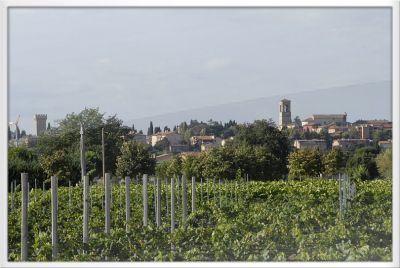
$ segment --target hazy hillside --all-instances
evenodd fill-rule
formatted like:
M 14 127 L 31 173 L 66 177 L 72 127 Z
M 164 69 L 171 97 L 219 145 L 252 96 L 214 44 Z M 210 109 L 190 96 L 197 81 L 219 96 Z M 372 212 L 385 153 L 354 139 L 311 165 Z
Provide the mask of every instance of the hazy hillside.
M 141 129 L 146 133 L 150 120 L 154 122 L 154 126 L 163 126 L 167 125 L 171 127 L 183 121 L 193 119 L 201 120 L 205 121 L 211 119 L 224 122 L 233 119 L 239 122 L 251 122 L 256 119 L 271 118 L 276 122 L 278 118 L 278 103 L 280 99 L 284 97 L 292 101 L 292 119 L 297 115 L 302 119 L 318 113 L 342 113 L 347 112 L 348 116 L 348 121 L 352 122 L 358 119 L 386 119 L 391 120 L 391 81 L 381 82 L 317 90 L 298 93 L 261 98 L 239 102 L 182 111 L 155 116 L 136 119 L 127 121 L 127 125 L 134 123 L 136 128 Z

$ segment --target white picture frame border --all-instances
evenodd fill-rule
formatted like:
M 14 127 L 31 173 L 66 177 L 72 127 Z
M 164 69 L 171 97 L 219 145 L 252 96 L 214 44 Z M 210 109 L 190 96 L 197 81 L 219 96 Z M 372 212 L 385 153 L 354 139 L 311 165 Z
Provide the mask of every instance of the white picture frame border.
M 267 1 L 259 0 L 139 0 L 80 0 L 2 0 L 0 4 L 1 23 L 0 34 L 0 61 L 1 65 L 0 74 L 0 103 L 0 188 L 1 192 L 0 197 L 0 245 L 0 267 L 133 267 L 254 267 L 400 267 L 400 251 L 399 242 L 400 236 L 399 205 L 400 201 L 399 197 L 400 187 L 399 181 L 400 175 L 400 160 L 399 156 L 400 148 L 399 138 L 400 130 L 400 123 L 399 62 L 399 29 L 400 21 L 399 0 L 350 0 L 346 1 L 340 0 L 336 1 L 328 0 L 271 0 Z M 7 135 L 8 113 L 8 9 L 14 7 L 139 7 L 388 7 L 392 9 L 392 111 L 393 133 L 393 182 L 392 186 L 393 210 L 392 226 L 393 230 L 393 244 L 392 248 L 393 258 L 391 262 L 8 262 L 7 219 L 7 148 L 8 144 Z

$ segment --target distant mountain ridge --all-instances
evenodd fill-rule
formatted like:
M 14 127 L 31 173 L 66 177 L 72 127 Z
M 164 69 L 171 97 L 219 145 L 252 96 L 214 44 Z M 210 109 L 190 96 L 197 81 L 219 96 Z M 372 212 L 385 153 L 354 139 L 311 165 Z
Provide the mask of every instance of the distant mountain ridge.
M 303 119 L 315 114 L 324 114 L 347 113 L 349 122 L 353 122 L 359 119 L 383 119 L 392 120 L 392 102 L 391 81 L 381 81 L 379 82 L 353 85 L 308 91 L 290 94 L 272 96 L 243 101 L 181 111 L 159 115 L 140 118 L 132 120 L 127 120 L 127 123 L 134 124 L 137 129 L 142 129 L 145 134 L 151 120 L 154 126 L 159 126 L 162 128 L 166 125 L 171 128 L 181 122 L 196 119 L 199 121 L 206 121 L 210 119 L 225 122 L 231 120 L 235 120 L 238 122 L 251 122 L 257 119 L 273 119 L 276 123 L 278 120 L 278 106 L 279 100 L 285 97 L 291 101 L 292 120 L 296 115 Z

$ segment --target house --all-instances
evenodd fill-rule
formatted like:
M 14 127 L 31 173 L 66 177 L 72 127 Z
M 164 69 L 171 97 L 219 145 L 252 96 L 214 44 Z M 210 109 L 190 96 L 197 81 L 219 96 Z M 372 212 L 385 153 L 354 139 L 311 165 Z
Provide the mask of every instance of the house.
M 319 126 L 317 124 L 313 123 L 308 123 L 310 124 L 306 124 L 302 126 L 304 132 L 305 131 L 314 132 L 318 132 Z
M 325 152 L 327 149 L 327 144 L 326 140 L 320 139 L 314 139 L 310 140 L 295 140 L 294 143 L 294 147 L 298 149 L 318 149 L 322 152 Z
M 313 116 L 302 121 L 302 126 L 306 125 L 315 124 L 321 126 L 329 125 L 330 124 L 334 123 L 339 125 L 343 125 L 346 124 L 347 120 L 347 113 L 343 113 L 345 114 L 317 114 L 311 115 Z
M 372 139 L 374 133 L 378 131 L 383 131 L 387 130 L 391 131 L 392 129 L 392 122 L 390 122 L 386 120 L 369 120 L 365 122 L 367 123 L 361 124 L 355 124 L 355 128 L 359 133 L 359 134 L 362 139 Z
M 182 144 L 183 140 L 183 136 L 182 135 L 175 132 L 160 132 L 151 136 L 151 145 L 154 146 L 155 146 L 155 144 L 165 138 L 169 141 L 170 145 L 175 145 Z
M 208 136 L 202 135 L 204 136 L 192 136 L 190 139 L 190 141 L 191 145 L 202 144 L 208 144 L 216 142 L 216 140 L 214 136 Z
M 345 151 L 350 149 L 360 147 L 367 146 L 371 145 L 373 141 L 368 139 L 335 139 L 332 144 L 332 148 L 339 148 Z
M 349 131 L 349 126 L 347 125 L 340 125 L 332 124 L 327 127 L 328 131 L 328 133 L 332 135 L 335 134 L 341 134 L 341 133 Z

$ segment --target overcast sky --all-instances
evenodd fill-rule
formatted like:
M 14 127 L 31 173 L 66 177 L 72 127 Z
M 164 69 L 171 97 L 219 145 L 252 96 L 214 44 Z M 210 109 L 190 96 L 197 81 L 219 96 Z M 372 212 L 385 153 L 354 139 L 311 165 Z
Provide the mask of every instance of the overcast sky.
M 71 112 L 77 113 L 85 107 L 97 107 L 108 115 L 116 114 L 129 125 L 138 118 L 201 107 L 264 97 L 345 85 L 391 80 L 391 10 L 386 8 L 170 8 L 10 8 L 10 81 L 10 118 L 12 122 L 19 113 L 21 117 L 20 127 L 30 133 L 33 129 L 33 114 L 46 113 L 51 123 Z

